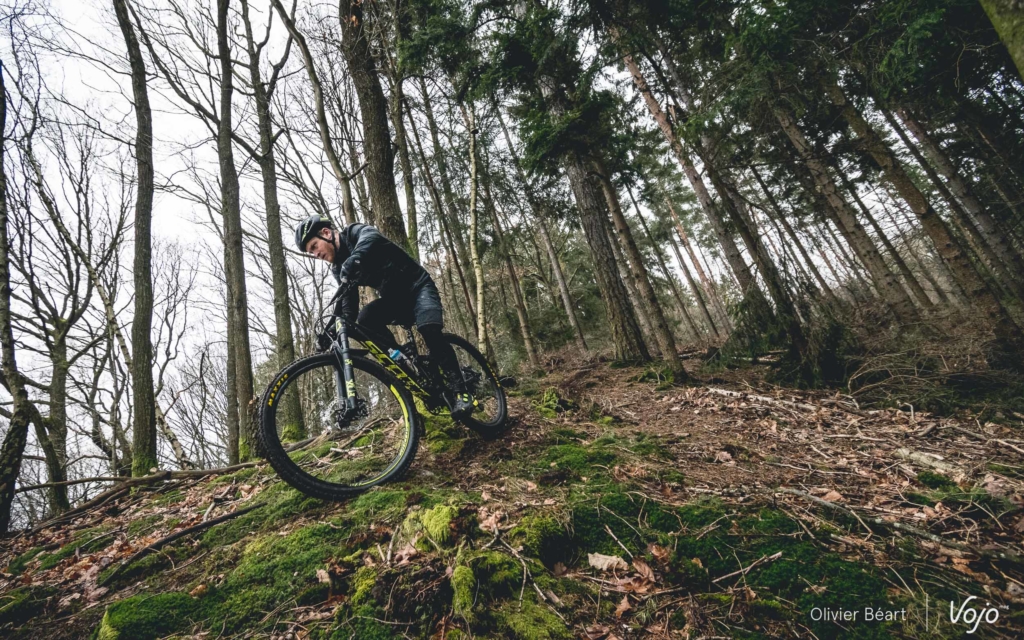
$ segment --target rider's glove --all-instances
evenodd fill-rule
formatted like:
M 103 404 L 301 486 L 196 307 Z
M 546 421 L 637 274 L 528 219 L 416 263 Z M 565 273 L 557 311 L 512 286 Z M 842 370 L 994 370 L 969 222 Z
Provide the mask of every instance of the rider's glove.
M 354 257 L 350 257 L 342 264 L 340 271 L 340 275 L 346 280 L 351 283 L 355 283 L 359 281 L 361 274 L 361 264 L 360 260 Z

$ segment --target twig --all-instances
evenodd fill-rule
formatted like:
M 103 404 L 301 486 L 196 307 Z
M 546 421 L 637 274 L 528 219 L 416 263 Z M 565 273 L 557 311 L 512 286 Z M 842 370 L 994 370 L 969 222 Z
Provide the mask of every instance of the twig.
M 626 548 L 612 531 L 606 523 L 604 526 L 606 531 L 625 552 L 632 560 L 633 554 Z
M 761 564 L 774 561 L 781 557 L 783 552 L 780 551 L 770 556 L 763 556 L 749 565 L 747 567 L 712 580 L 713 583 L 717 583 L 728 578 L 740 575 L 745 575 L 755 567 Z
M 232 512 L 178 531 L 163 538 L 140 550 L 131 556 L 100 582 L 100 587 L 110 583 L 123 569 L 145 556 L 182 537 L 201 531 L 259 508 L 263 507 L 266 503 L 261 503 Z

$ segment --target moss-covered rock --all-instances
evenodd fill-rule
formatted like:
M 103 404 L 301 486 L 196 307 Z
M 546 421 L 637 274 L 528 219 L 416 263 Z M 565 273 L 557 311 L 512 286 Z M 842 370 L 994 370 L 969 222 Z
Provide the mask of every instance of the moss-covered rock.
M 153 595 L 137 595 L 118 602 L 108 607 L 99 626 L 93 634 L 93 640 L 153 640 L 181 630 L 198 607 L 188 594 L 176 592 Z

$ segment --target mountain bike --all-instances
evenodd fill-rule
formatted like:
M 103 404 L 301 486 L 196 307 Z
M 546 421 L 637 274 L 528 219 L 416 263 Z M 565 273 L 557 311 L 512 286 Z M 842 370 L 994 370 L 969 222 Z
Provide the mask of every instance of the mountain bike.
M 401 476 L 414 460 L 423 426 L 417 408 L 439 415 L 447 413 L 455 398 L 439 366 L 427 355 L 420 354 L 409 323 L 401 325 L 407 341 L 389 354 L 382 346 L 394 341 L 383 339 L 373 331 L 337 316 L 321 314 L 318 330 L 321 351 L 288 364 L 273 377 L 262 397 L 255 434 L 257 448 L 284 481 L 309 496 L 327 500 L 341 500 Z M 458 420 L 487 440 L 502 434 L 507 418 L 506 395 L 488 360 L 469 342 L 457 335 L 444 333 L 456 355 L 466 390 L 476 398 L 472 412 Z M 352 285 L 343 282 L 325 309 L 325 313 Z M 358 341 L 364 348 L 351 347 L 350 341 Z

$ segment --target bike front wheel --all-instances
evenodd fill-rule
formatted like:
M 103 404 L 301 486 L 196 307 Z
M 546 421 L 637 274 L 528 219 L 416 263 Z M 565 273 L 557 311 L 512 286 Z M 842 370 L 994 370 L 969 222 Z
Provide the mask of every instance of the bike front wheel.
M 485 439 L 494 439 L 502 435 L 506 427 L 507 415 L 507 403 L 505 393 L 492 369 L 482 354 L 468 341 L 458 335 L 445 333 L 444 337 L 450 344 L 455 352 L 467 391 L 474 396 L 474 406 L 471 414 L 459 420 Z
M 415 406 L 409 393 L 394 376 L 375 363 L 359 357 L 352 358 L 355 385 L 348 392 L 356 398 L 355 409 L 347 407 L 335 354 L 326 353 L 300 359 L 283 368 L 269 384 L 262 398 L 259 425 L 256 434 L 261 451 L 282 479 L 307 495 L 326 500 L 341 500 L 401 476 L 412 462 L 418 445 Z

